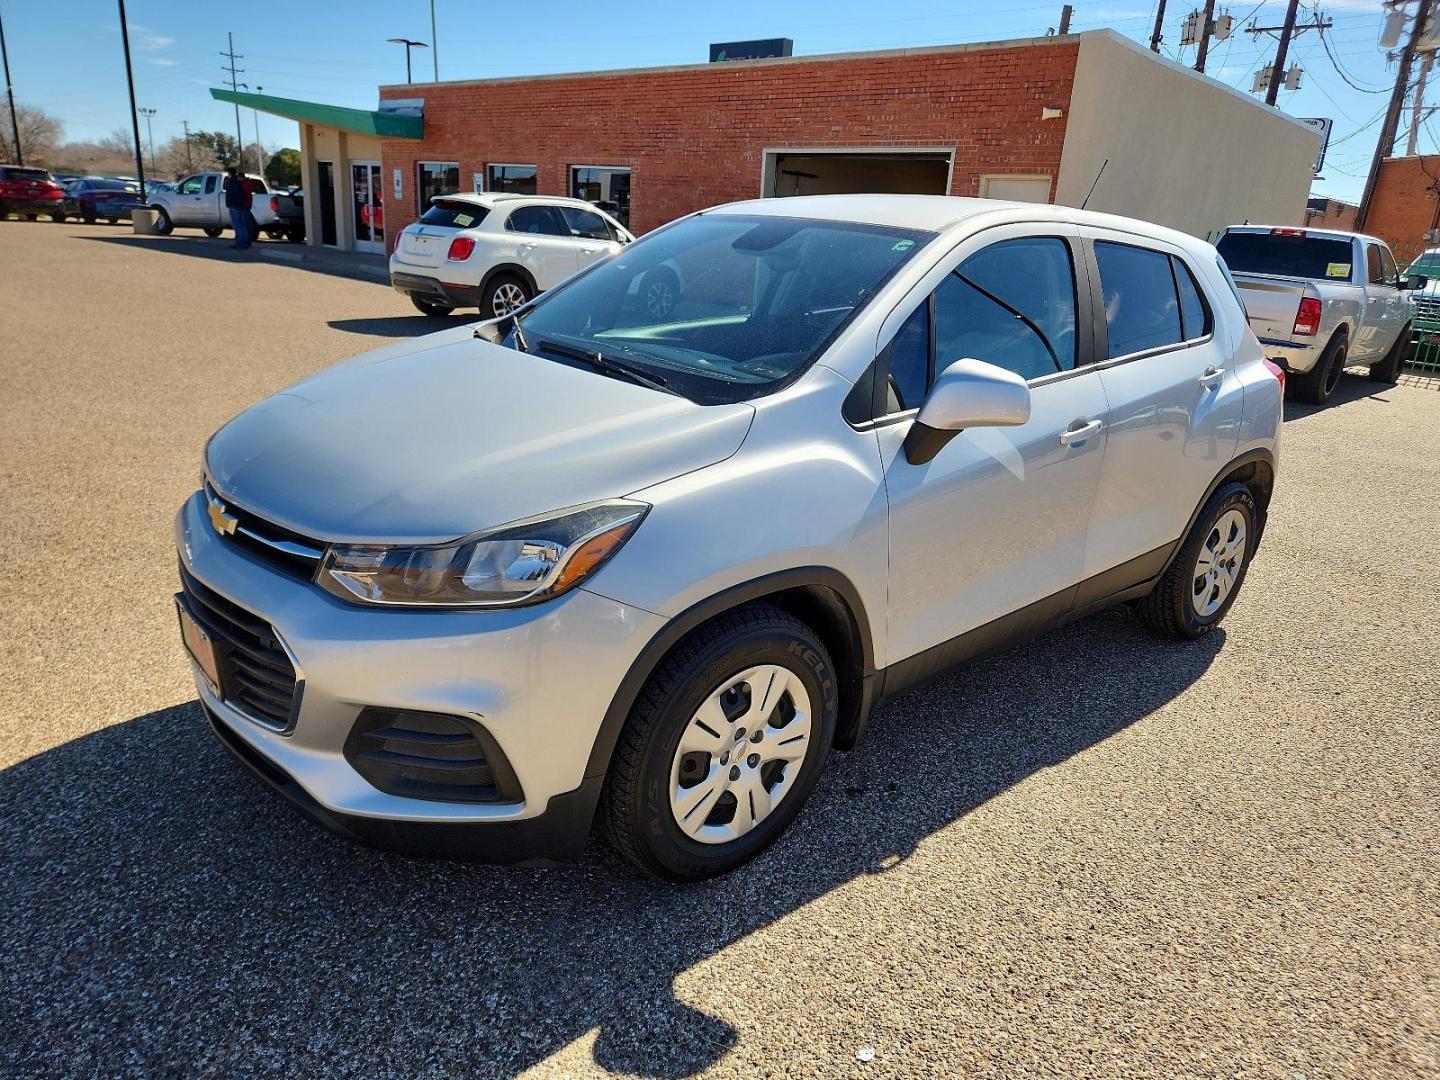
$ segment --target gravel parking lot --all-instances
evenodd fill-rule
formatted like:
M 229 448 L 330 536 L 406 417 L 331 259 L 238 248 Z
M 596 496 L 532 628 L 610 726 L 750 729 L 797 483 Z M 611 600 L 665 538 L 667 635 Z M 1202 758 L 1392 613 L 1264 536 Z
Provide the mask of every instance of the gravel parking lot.
M 677 889 L 639 880 L 597 843 L 577 870 L 513 870 L 410 859 L 356 848 L 307 824 L 235 767 L 205 728 L 177 637 L 172 512 L 193 488 L 204 438 L 249 402 L 341 357 L 435 327 L 386 286 L 320 274 L 192 235 L 138 239 L 124 229 L 0 221 L 0 545 L 0 1000 L 5 1001 L 0 1074 L 17 1077 L 459 1076 L 584 1075 L 1123 1077 L 1440 1077 L 1440 525 L 1440 382 L 1408 377 L 1393 389 L 1351 377 L 1326 411 L 1291 410 L 1270 527 L 1241 599 L 1222 630 L 1194 646 L 1155 642 L 1123 611 L 1105 613 L 943 679 L 885 708 L 858 751 L 834 758 L 802 820 L 766 857 L 719 881 Z

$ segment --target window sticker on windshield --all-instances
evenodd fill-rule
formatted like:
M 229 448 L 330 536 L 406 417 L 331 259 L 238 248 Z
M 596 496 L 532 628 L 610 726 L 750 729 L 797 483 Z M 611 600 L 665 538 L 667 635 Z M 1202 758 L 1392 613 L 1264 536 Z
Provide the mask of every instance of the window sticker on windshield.
M 454 218 L 455 223 L 461 227 L 468 227 L 474 223 L 474 217 L 466 214 L 456 214 Z
M 914 246 L 914 241 L 909 239 L 903 239 L 893 244 L 892 251 L 897 252 L 903 252 L 908 250 Z
M 1332 278 L 1348 278 L 1351 272 L 1352 264 L 1348 263 L 1329 263 L 1327 267 L 1326 276 Z

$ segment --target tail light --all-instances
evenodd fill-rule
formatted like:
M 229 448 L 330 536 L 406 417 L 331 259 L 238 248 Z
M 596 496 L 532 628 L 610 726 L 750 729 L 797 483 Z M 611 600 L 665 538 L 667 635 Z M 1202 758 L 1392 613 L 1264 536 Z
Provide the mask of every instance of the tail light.
M 1292 333 L 1297 336 L 1314 336 L 1318 330 L 1322 312 L 1321 302 L 1317 298 L 1309 297 L 1303 297 L 1300 301 Z
M 1279 383 L 1283 394 L 1286 384 L 1286 369 L 1268 358 L 1263 358 L 1262 362 L 1267 370 L 1274 375 Z
M 270 200 L 270 208 L 272 212 L 278 214 L 279 210 L 279 202 L 278 197 L 272 196 Z
M 1295 236 L 1302 237 L 1306 236 L 1306 230 L 1302 228 L 1286 227 L 1278 227 L 1270 229 L 1270 235 L 1275 236 Z
M 472 255 L 475 248 L 475 241 L 472 237 L 456 236 L 451 243 L 446 257 L 451 261 L 464 261 Z

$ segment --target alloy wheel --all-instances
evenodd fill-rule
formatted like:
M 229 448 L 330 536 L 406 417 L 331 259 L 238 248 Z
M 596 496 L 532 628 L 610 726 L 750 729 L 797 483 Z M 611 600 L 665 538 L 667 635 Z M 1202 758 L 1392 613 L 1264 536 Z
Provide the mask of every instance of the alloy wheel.
M 493 293 L 492 302 L 493 314 L 497 317 L 503 317 L 522 306 L 527 301 L 524 292 L 519 285 L 512 282 L 505 282 L 498 286 Z
M 1191 599 L 1194 610 L 1201 618 L 1208 618 L 1220 608 L 1233 590 L 1240 571 L 1243 567 L 1247 540 L 1246 520 L 1240 510 L 1232 508 L 1220 517 L 1210 531 L 1200 549 L 1192 576 L 1193 582 Z
M 668 315 L 674 306 L 675 300 L 673 287 L 668 279 L 661 277 L 650 283 L 646 291 L 644 303 L 648 314 L 656 318 L 662 318 Z
M 766 664 L 744 670 L 728 678 L 709 693 L 682 733 L 672 764 L 670 779 L 670 808 L 677 825 L 690 838 L 704 844 L 721 844 L 740 838 L 759 826 L 794 788 L 809 747 L 812 724 L 811 700 L 799 675 L 779 665 Z

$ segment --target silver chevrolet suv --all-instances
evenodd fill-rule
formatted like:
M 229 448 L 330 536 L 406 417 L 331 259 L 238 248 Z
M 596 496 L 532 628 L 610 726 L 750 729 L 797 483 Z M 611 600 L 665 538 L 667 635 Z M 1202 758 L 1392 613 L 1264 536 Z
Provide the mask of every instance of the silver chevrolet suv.
M 504 317 L 393 345 L 320 372 L 243 412 L 209 440 L 202 486 L 178 512 L 179 617 L 205 713 L 219 740 L 260 778 L 325 827 L 375 845 L 502 861 L 567 861 L 579 854 L 596 821 L 625 858 L 661 877 L 692 880 L 725 871 L 757 855 L 799 814 L 831 751 L 855 746 L 879 703 L 958 663 L 1123 601 L 1158 635 L 1194 639 L 1213 629 L 1234 602 L 1262 533 L 1277 466 L 1283 373 L 1266 360 L 1211 245 L 1145 223 L 1061 207 L 939 197 L 859 195 L 762 200 L 708 209 L 653 232 Z M 661 315 L 636 285 L 661 266 L 683 286 Z

